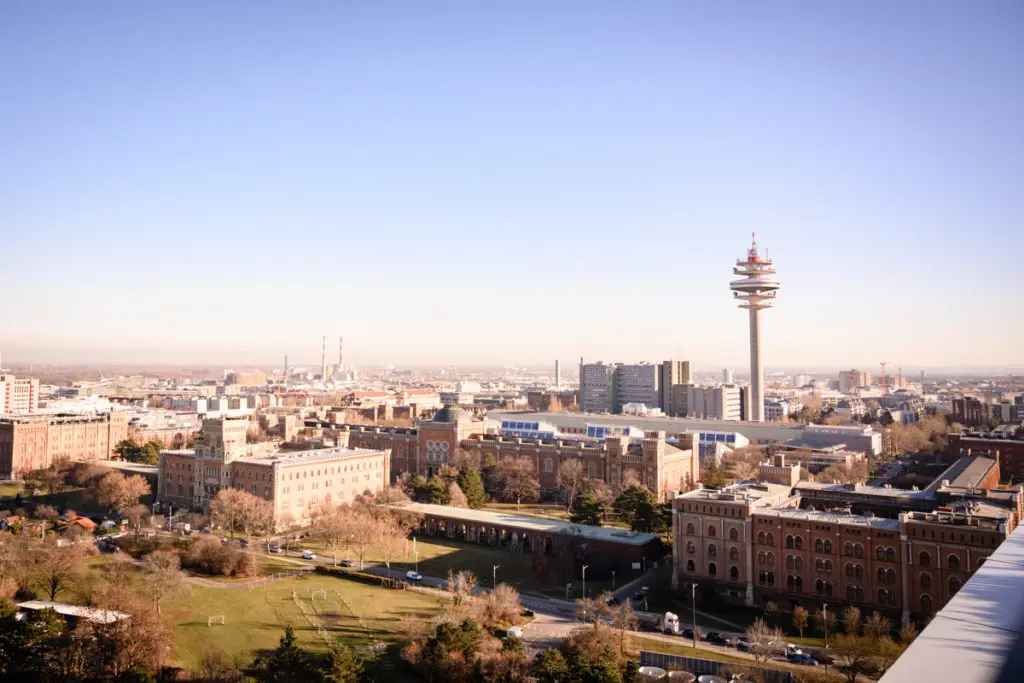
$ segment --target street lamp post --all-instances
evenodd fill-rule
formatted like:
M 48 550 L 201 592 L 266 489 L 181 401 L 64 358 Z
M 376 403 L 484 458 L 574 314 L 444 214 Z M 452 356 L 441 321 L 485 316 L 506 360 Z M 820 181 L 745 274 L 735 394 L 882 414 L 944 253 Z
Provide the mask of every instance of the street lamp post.
M 692 611 L 691 615 L 692 625 L 693 646 L 696 651 L 698 646 L 697 627 L 695 617 L 695 590 L 697 585 L 695 582 L 691 584 L 691 605 Z
M 614 570 L 611 572 L 612 580 L 612 588 L 614 592 L 616 586 L 615 579 L 616 573 Z
M 492 590 L 497 588 L 496 587 L 496 570 L 501 566 L 496 564 L 492 566 Z
M 823 609 L 822 607 L 823 617 L 824 641 L 824 660 L 826 679 L 828 675 L 828 634 L 827 603 L 823 603 Z
M 583 596 L 584 600 L 587 596 L 586 587 L 586 571 L 589 565 L 582 565 L 582 586 Z

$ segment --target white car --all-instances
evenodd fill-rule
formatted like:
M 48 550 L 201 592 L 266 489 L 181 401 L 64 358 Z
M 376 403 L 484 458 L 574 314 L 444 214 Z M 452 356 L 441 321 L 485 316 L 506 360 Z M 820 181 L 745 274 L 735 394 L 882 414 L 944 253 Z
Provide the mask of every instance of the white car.
M 419 582 L 417 581 L 422 581 L 423 577 L 421 574 L 415 571 L 407 571 L 406 576 L 407 580 L 412 581 Z
M 506 633 L 508 637 L 514 637 L 522 640 L 523 635 L 523 631 L 522 627 L 517 626 L 513 626 L 508 628 Z
M 317 555 L 311 551 L 307 550 L 303 551 L 301 557 L 306 560 L 317 560 Z

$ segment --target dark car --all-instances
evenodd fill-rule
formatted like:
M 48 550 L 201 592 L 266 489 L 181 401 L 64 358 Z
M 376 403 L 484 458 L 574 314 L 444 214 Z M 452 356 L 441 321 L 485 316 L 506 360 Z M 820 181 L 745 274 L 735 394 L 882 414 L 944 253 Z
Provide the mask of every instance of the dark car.
M 688 628 L 683 630 L 680 635 L 684 638 L 692 640 L 694 636 L 693 630 Z
M 354 566 L 354 562 L 353 561 L 348 559 L 344 559 L 339 562 L 340 566 L 344 567 L 348 567 L 350 568 Z
M 638 591 L 632 594 L 631 599 L 635 601 L 641 601 L 647 596 L 643 591 Z
M 612 596 L 614 597 L 608 597 L 610 598 L 606 601 L 609 606 L 617 606 L 621 604 L 621 600 L 617 597 Z
M 729 646 L 729 640 L 723 635 L 719 633 L 715 632 L 709 632 L 704 639 L 708 642 L 715 645 L 725 646 Z
M 812 666 L 816 666 L 818 663 L 814 658 L 804 653 L 795 653 L 787 656 L 787 659 L 791 662 Z

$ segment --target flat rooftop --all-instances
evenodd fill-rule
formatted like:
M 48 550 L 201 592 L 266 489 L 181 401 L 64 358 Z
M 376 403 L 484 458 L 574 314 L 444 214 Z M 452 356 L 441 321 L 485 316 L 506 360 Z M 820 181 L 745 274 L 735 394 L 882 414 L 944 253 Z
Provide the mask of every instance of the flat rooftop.
M 858 515 L 819 511 L 814 511 L 791 508 L 776 508 L 768 510 L 755 512 L 759 516 L 774 516 L 789 519 L 795 519 L 825 523 L 862 526 L 899 532 L 900 528 L 899 520 L 889 519 L 864 515 Z
M 927 488 L 933 490 L 941 486 L 943 481 L 948 481 L 950 487 L 965 488 L 979 487 L 981 482 L 997 464 L 997 460 L 977 455 L 973 455 L 960 458 L 938 476 Z
M 879 683 L 937 683 L 970 681 L 974 683 L 1007 683 L 1024 681 L 1024 639 L 1021 634 L 1024 623 L 1024 526 L 1019 526 L 984 563 L 929 624 L 883 677 Z
M 298 465 L 311 463 L 353 458 L 379 454 L 384 451 L 377 449 L 333 447 L 329 448 L 299 451 L 280 451 L 270 454 L 258 456 L 237 458 L 234 462 L 267 465 L 279 464 L 286 465 Z
M 729 502 L 751 502 L 756 503 L 763 500 L 776 500 L 789 497 L 792 489 L 787 485 L 763 482 L 751 482 L 747 481 L 730 485 L 720 489 L 700 488 L 676 495 L 676 498 L 684 498 L 688 500 L 709 501 L 713 500 Z M 771 504 L 767 502 L 763 504 Z
M 849 484 L 803 481 L 796 484 L 795 489 L 799 491 L 820 491 L 862 495 L 893 499 L 915 499 L 928 500 L 936 498 L 934 492 L 926 490 L 922 491 L 916 491 L 892 488 L 870 486 L 863 484 Z
M 131 617 L 126 613 L 58 602 L 39 600 L 32 600 L 16 604 L 20 611 L 36 611 L 50 608 L 62 615 L 79 619 L 85 619 L 94 623 L 108 624 Z
M 449 519 L 468 521 L 484 524 L 552 534 L 561 534 L 578 533 L 583 539 L 637 546 L 642 546 L 657 540 L 657 535 L 621 529 L 581 525 L 555 520 L 440 505 L 420 503 L 406 503 L 391 506 L 405 511 Z

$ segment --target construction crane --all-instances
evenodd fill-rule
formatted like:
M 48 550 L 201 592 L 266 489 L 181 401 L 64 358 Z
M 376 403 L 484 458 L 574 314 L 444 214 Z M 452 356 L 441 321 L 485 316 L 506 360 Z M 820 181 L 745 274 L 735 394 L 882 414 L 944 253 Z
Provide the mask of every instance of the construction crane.
M 886 374 L 885 374 L 887 362 L 884 361 L 880 363 L 881 367 L 881 376 L 882 396 L 884 399 L 887 395 L 887 391 Z

